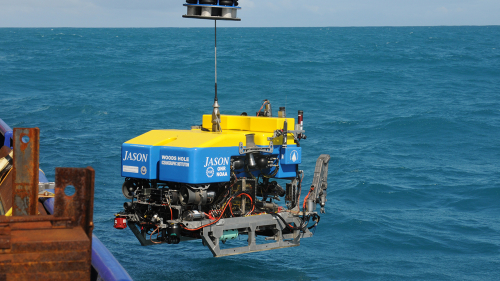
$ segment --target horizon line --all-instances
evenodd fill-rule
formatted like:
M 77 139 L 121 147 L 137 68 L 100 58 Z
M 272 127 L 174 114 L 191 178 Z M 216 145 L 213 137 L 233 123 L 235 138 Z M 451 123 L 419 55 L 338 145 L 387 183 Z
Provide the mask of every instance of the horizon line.
M 364 25 L 342 26 L 274 26 L 264 27 L 260 26 L 250 27 L 239 27 L 235 26 L 219 27 L 217 28 L 356 28 L 379 27 L 483 27 L 500 26 L 500 24 L 496 25 L 491 25 L 370 25 L 362 26 Z M 24 28 L 28 29 L 41 28 L 66 28 L 101 29 L 109 28 L 110 29 L 149 29 L 153 28 L 157 29 L 164 28 L 187 28 L 185 29 L 194 28 L 204 28 L 213 29 L 213 27 L 180 27 L 172 26 L 168 27 L 162 26 L 164 27 L 159 26 L 155 27 L 154 26 L 148 27 L 122 27 L 124 26 L 118 27 L 107 26 L 99 27 L 91 27 L 69 26 L 55 26 L 33 27 L 14 26 L 8 27 L 4 27 L 0 26 L 1 29 L 14 28 Z

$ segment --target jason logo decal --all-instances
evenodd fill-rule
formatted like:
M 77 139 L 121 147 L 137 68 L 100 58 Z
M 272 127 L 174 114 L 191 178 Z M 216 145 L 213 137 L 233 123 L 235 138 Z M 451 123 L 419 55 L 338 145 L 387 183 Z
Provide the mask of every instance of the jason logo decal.
M 228 166 L 229 165 L 230 157 L 206 157 L 204 168 L 207 168 L 206 173 L 207 177 L 212 178 L 215 173 L 216 177 L 220 177 L 227 176 L 226 166 Z M 217 172 L 215 170 L 216 168 Z
M 213 157 L 215 158 L 210 157 L 206 157 L 206 162 L 204 166 L 205 167 L 214 166 L 218 166 L 229 165 L 229 157 Z
M 139 153 L 132 153 L 126 150 L 124 158 L 121 160 L 125 161 L 127 160 L 131 161 L 146 162 L 147 162 L 148 155 L 147 154 Z

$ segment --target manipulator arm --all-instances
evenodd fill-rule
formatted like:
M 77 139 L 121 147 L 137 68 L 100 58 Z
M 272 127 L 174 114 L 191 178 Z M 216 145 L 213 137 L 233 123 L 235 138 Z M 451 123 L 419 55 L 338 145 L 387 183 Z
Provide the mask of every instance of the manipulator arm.
M 321 213 L 325 213 L 325 207 L 327 192 L 328 163 L 330 159 L 330 155 L 326 154 L 321 154 L 318 158 L 316 163 L 313 181 L 312 185 L 313 191 L 312 189 L 310 200 L 314 200 L 313 205 L 319 203 L 321 208 L 320 211 Z

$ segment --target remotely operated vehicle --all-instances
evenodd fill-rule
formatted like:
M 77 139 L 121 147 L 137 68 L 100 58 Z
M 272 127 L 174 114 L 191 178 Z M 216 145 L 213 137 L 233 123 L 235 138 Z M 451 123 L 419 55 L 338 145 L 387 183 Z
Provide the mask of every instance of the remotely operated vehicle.
M 122 144 L 121 157 L 122 176 L 126 178 L 121 189 L 128 201 L 124 203 L 124 210 L 115 215 L 115 228 L 124 229 L 128 225 L 142 245 L 166 244 L 177 244 L 184 240 L 200 239 L 216 257 L 296 246 L 300 245 L 300 239 L 313 236 L 313 231 L 321 219 L 315 208 L 319 203 L 321 213 L 324 213 L 327 193 L 327 180 L 329 155 L 323 154 L 317 159 L 312 185 L 301 203 L 301 195 L 304 172 L 298 168 L 302 158 L 301 140 L 307 138 L 303 129 L 303 112 L 299 110 L 296 124 L 294 118 L 287 118 L 285 107 L 280 107 L 277 117 L 273 116 L 271 102 L 266 99 L 255 116 L 248 116 L 245 112 L 236 116 L 220 114 L 217 93 L 217 77 L 216 73 L 215 96 L 212 115 L 203 115 L 201 126 L 192 126 L 190 130 L 152 130 Z M 194 0 L 186 2 L 187 14 L 182 17 L 222 20 L 241 20 L 235 17 L 238 6 L 237 1 Z

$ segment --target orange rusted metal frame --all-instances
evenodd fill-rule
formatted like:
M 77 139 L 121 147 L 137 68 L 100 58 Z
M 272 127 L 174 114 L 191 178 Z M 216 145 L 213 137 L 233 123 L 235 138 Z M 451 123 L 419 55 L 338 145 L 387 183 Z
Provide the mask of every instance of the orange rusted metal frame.
M 39 129 L 14 129 L 14 176 L 12 180 L 15 190 L 12 197 L 17 210 L 12 217 L 0 216 L 0 280 L 90 280 L 91 264 L 91 251 L 93 222 L 94 171 L 91 167 L 83 168 L 56 168 L 56 180 L 54 210 L 54 215 L 31 215 L 32 208 L 37 206 L 38 202 L 37 197 L 33 201 L 32 194 L 38 194 L 38 173 Z M 75 187 L 75 195 L 67 196 L 64 192 L 64 188 L 71 185 Z M 29 136 L 29 141 L 22 142 L 23 136 Z
M 55 190 L 54 215 L 56 218 L 67 217 L 71 217 L 72 221 L 70 225 L 72 227 L 80 226 L 90 239 L 92 238 L 93 222 L 93 209 L 94 187 L 94 182 L 95 172 L 90 166 L 84 169 L 78 168 L 56 168 L 55 183 L 56 183 Z M 75 187 L 75 193 L 71 196 L 67 196 L 64 191 L 65 188 L 71 185 Z
M 19 216 L 36 215 L 37 211 L 38 197 L 37 199 L 39 176 L 39 128 L 15 128 L 13 131 L 13 139 L 14 143 L 13 150 L 13 159 L 14 163 L 13 170 L 12 211 L 12 216 Z

